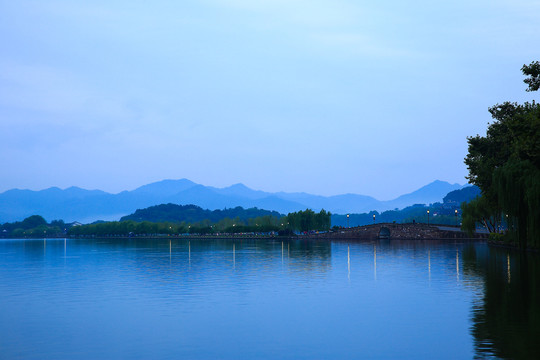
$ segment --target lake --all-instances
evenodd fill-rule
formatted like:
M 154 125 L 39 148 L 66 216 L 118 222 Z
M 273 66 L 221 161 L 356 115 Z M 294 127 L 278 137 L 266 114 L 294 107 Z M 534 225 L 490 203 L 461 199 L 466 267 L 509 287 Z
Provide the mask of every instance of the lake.
M 352 242 L 266 239 L 254 240 L 227 239 L 201 240 L 182 238 L 73 240 L 72 239 L 0 240 L 0 359 L 359 359 L 405 359 L 540 358 L 539 256 L 490 247 L 481 242 L 402 241 Z

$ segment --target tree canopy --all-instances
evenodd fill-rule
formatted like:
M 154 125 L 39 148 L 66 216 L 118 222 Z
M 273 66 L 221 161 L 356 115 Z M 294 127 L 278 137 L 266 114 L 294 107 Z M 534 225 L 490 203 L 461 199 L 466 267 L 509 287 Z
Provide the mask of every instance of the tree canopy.
M 33 215 L 26 218 L 22 221 L 16 221 L 18 222 L 0 224 L 0 237 L 28 238 L 43 237 L 54 237 L 64 235 L 64 231 L 66 224 L 61 220 L 53 220 L 49 225 L 47 222 L 41 215 Z
M 323 208 L 319 213 L 315 213 L 312 209 L 307 209 L 304 211 L 300 211 L 287 214 L 287 220 L 290 230 L 305 231 L 317 230 L 324 231 L 329 230 L 331 225 L 331 213 L 326 211 Z
M 507 102 L 493 106 L 488 110 L 495 121 L 489 125 L 485 136 L 468 137 L 468 153 L 465 159 L 469 172 L 467 179 L 481 189 L 481 198 L 463 206 L 464 227 L 470 230 L 477 221 L 482 222 L 490 232 L 501 232 L 504 228 L 507 240 L 516 242 L 521 246 L 540 246 L 540 105 L 533 101 L 522 104 Z M 527 91 L 537 91 L 540 86 L 540 63 L 536 61 L 522 67 L 522 73 L 528 77 L 523 81 L 529 86 Z
M 525 91 L 537 91 L 540 87 L 540 61 L 535 61 L 528 65 L 523 65 L 522 70 L 523 74 L 529 76 L 523 81 L 528 85 L 528 89 Z
M 273 216 L 280 219 L 283 215 L 277 212 L 255 208 L 251 208 L 245 209 L 239 206 L 234 208 L 219 210 L 207 210 L 195 205 L 179 205 L 170 203 L 153 206 L 143 209 L 137 209 L 133 214 L 122 217 L 119 221 L 125 221 L 130 220 L 138 222 L 148 221 L 151 222 L 166 222 L 179 223 L 183 222 L 192 223 L 208 220 L 212 222 L 218 222 L 227 218 L 233 219 L 238 218 L 244 221 L 254 218 L 265 216 Z

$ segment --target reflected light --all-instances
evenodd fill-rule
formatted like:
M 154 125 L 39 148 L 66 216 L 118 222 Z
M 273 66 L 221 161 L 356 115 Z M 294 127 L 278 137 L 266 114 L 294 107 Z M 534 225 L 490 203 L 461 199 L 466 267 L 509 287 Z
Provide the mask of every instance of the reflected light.
M 350 247 L 348 244 L 348 253 L 347 257 L 348 261 L 348 278 L 350 281 Z
M 428 250 L 428 270 L 429 282 L 431 282 L 431 269 L 430 254 L 430 250 Z
M 511 282 L 511 272 L 510 261 L 510 257 L 508 253 L 507 256 L 507 270 L 508 284 L 512 283 Z
M 376 244 L 374 244 L 374 278 L 376 281 L 377 277 L 377 257 L 376 248 Z
M 459 281 L 459 251 L 460 250 L 456 249 L 456 271 L 457 281 Z

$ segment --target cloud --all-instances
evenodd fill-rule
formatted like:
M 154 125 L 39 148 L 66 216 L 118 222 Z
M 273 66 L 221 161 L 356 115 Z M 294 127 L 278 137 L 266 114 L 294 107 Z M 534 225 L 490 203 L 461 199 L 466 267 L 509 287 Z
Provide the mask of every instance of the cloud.
M 359 33 L 333 32 L 326 32 L 328 33 L 316 34 L 313 35 L 313 41 L 321 45 L 330 50 L 339 51 L 342 53 L 364 57 L 381 58 L 399 58 L 404 59 L 419 58 L 428 55 L 423 52 L 402 46 L 393 45 L 386 39 L 379 38 L 365 34 Z
M 247 11 L 272 18 L 278 18 L 292 24 L 314 27 L 327 26 L 341 26 L 349 24 L 358 20 L 356 8 L 350 2 L 337 0 L 333 1 L 317 0 L 264 0 L 260 1 L 238 0 L 214 0 L 215 3 L 235 9 Z M 279 26 L 284 24 L 275 24 Z
M 59 113 L 74 113 L 82 108 L 90 95 L 89 91 L 76 76 L 62 69 L 41 65 L 27 65 L 13 62 L 1 61 L 0 66 L 0 106 L 7 108 L 11 107 L 39 111 Z
M 227 8 L 247 13 L 254 19 L 250 25 L 266 32 L 269 37 L 273 33 L 275 37 L 286 33 L 286 37 L 280 37 L 281 43 L 294 43 L 295 49 L 328 59 L 332 58 L 339 59 L 355 57 L 387 58 L 396 57 L 418 58 L 426 55 L 426 51 L 421 51 L 410 44 L 410 39 L 403 41 L 404 33 L 410 33 L 411 29 L 419 25 L 415 20 L 415 13 L 410 9 L 416 5 L 408 6 L 406 12 L 397 14 L 389 3 L 377 4 L 340 0 L 333 1 L 321 0 L 316 1 L 300 0 L 268 0 L 258 1 L 236 0 L 215 0 L 211 2 Z
M 26 64 L 0 60 L 0 107 L 1 115 L 0 119 L 4 125 L 10 123 L 39 125 L 44 124 L 52 126 L 73 125 L 83 130 L 93 131 L 99 129 L 129 126 L 133 126 L 142 121 L 144 110 L 138 101 L 134 100 L 137 96 L 127 91 L 122 94 L 113 89 L 98 87 L 83 77 L 59 67 L 36 64 Z

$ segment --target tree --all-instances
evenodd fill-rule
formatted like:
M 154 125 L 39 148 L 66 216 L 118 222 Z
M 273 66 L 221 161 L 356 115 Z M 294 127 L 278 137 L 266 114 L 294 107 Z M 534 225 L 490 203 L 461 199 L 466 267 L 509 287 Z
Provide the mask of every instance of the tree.
M 316 230 L 330 230 L 331 212 L 326 212 L 323 208 L 317 215 L 312 209 L 307 209 L 304 211 L 300 211 L 287 214 L 287 221 L 291 230 L 305 231 Z
M 517 157 L 512 157 L 508 162 L 494 172 L 494 183 L 496 184 L 499 195 L 499 203 L 504 213 L 508 214 L 508 223 L 510 227 L 513 238 L 523 247 L 529 244 L 536 247 L 540 247 L 540 169 L 533 164 L 530 160 L 524 160 Z
M 540 61 L 535 61 L 528 65 L 523 65 L 522 69 L 521 69 L 524 75 L 530 76 L 523 81 L 528 85 L 528 89 L 525 91 L 535 91 L 539 90 L 540 86 Z
M 21 227 L 24 229 L 28 229 L 35 228 L 42 225 L 47 225 L 46 221 L 42 216 L 38 215 L 32 215 L 32 216 L 25 218 L 22 222 Z
M 461 204 L 462 214 L 462 229 L 472 235 L 476 228 L 476 223 L 479 222 L 491 233 L 496 233 L 500 231 L 501 212 L 494 212 L 492 207 L 486 197 L 481 196 L 474 199 L 468 203 L 464 202 Z
M 513 239 L 521 246 L 540 246 L 540 105 L 534 102 L 521 104 L 507 102 L 493 106 L 489 110 L 495 121 L 489 125 L 485 137 L 477 136 L 467 138 L 469 146 L 465 162 L 469 171 L 467 178 L 481 189 L 481 197 L 463 208 L 464 228 L 470 229 L 471 225 L 478 221 L 484 223 L 490 232 L 497 232 L 503 213 L 508 220 L 508 239 Z M 527 91 L 537 91 L 540 86 L 540 63 L 536 61 L 522 67 L 523 74 L 529 76 L 524 80 L 529 86 Z

